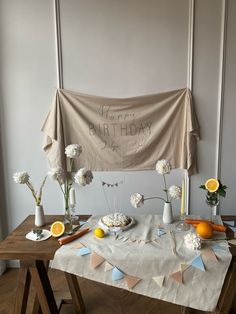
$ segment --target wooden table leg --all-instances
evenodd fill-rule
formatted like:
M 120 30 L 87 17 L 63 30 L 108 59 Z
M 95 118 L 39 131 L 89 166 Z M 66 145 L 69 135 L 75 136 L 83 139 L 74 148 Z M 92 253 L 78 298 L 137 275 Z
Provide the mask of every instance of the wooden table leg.
M 182 306 L 181 309 L 181 314 L 188 314 L 192 313 L 192 309 L 187 307 Z
M 74 274 L 72 274 L 65 272 L 65 276 L 68 284 L 72 299 L 75 311 L 76 314 L 81 314 L 85 313 L 85 308 L 79 285 L 77 278 Z
M 32 313 L 33 314 L 42 314 L 42 312 L 39 302 L 37 294 L 35 293 L 33 306 Z M 49 261 L 44 261 L 45 266 L 47 273 L 48 271 L 49 265 Z
M 27 302 L 29 293 L 30 283 L 31 280 L 29 270 L 27 266 L 26 266 L 21 262 L 20 261 L 20 265 L 18 282 L 16 294 L 15 304 L 14 311 L 15 314 L 22 314 L 26 313 Z
M 35 287 L 39 302 L 41 308 L 43 313 L 48 314 L 48 313 L 57 314 L 59 313 L 55 300 L 51 286 L 49 280 L 45 266 L 43 261 L 38 260 L 30 263 L 29 269 L 31 276 L 32 281 Z
M 236 296 L 236 262 L 232 262 L 228 270 L 228 272 L 222 289 L 221 296 L 220 296 L 216 310 L 212 313 L 217 314 L 228 314 L 235 298 Z

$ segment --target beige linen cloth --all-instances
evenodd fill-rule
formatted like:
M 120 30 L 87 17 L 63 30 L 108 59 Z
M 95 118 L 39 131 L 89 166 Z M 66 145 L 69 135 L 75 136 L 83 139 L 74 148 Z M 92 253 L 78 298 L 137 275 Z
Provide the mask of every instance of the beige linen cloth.
M 51 267 L 65 271 L 83 277 L 109 285 L 129 290 L 124 279 L 116 281 L 112 281 L 112 275 L 111 271 L 104 272 L 105 262 L 94 269 L 90 266 L 90 254 L 83 256 L 77 256 L 78 249 L 75 248 L 76 244 L 81 243 L 92 251 L 103 257 L 106 261 L 119 269 L 127 275 L 138 277 L 142 279 L 131 291 L 139 294 L 206 311 L 212 311 L 216 306 L 229 265 L 232 257 L 229 251 L 228 246 L 226 241 L 218 241 L 217 244 L 223 245 L 222 250 L 217 251 L 218 261 L 213 261 L 202 257 L 206 270 L 205 272 L 195 268 L 191 267 L 184 271 L 182 284 L 174 280 L 170 275 L 179 270 L 181 263 L 189 263 L 202 252 L 200 251 L 192 251 L 186 248 L 183 242 L 185 232 L 175 232 L 175 238 L 177 255 L 173 255 L 170 236 L 167 231 L 175 228 L 174 224 L 168 225 L 162 225 L 162 221 L 161 216 L 155 215 L 147 215 L 143 216 L 134 216 L 137 224 L 120 234 L 128 238 L 126 241 L 117 239 L 112 234 L 101 239 L 94 236 L 92 232 L 68 244 L 63 246 L 56 251 Z M 86 227 L 96 228 L 100 217 L 94 216 L 87 222 Z M 165 275 L 163 287 L 159 287 L 152 277 L 159 276 Z M 157 227 L 163 227 L 167 233 L 160 237 L 156 237 Z M 205 246 L 214 245 L 210 241 Z
M 188 169 L 189 176 L 197 172 L 196 149 L 196 143 L 199 137 L 199 133 L 197 119 L 194 111 L 190 89 L 183 89 L 151 95 L 129 98 L 109 98 L 87 95 L 66 90 L 58 89 L 50 111 L 41 130 L 45 133 L 45 141 L 43 147 L 46 153 L 51 167 L 61 167 L 65 169 L 66 163 L 64 150 L 67 145 L 77 143 L 82 144 L 83 152 L 77 160 L 77 167 L 87 167 L 93 170 L 143 170 L 154 169 L 157 159 L 168 159 L 174 168 Z

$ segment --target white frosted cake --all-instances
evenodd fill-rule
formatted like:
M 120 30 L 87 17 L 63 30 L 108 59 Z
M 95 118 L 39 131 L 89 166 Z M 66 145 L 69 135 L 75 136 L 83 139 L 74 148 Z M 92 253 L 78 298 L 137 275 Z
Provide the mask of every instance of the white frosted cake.
M 120 213 L 114 213 L 105 216 L 101 218 L 101 222 L 108 227 L 124 227 L 130 224 L 132 220 L 131 217 L 128 216 L 124 214 Z

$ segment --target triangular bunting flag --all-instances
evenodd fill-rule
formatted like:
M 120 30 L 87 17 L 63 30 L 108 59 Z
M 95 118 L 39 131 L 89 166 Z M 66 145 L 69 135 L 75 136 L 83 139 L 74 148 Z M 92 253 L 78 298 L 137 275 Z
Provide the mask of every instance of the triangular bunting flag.
M 190 265 L 184 263 L 180 265 L 181 267 L 181 271 L 182 273 L 190 267 Z
M 165 276 L 163 275 L 159 275 L 161 276 L 156 276 L 151 278 L 157 283 L 159 287 L 162 287 L 163 285 Z
M 156 235 L 159 237 L 160 237 L 165 234 L 167 233 L 162 229 L 157 229 Z
M 208 248 L 203 249 L 201 253 L 207 260 L 216 261 L 218 261 L 217 257 L 212 249 L 213 248 L 208 247 Z
M 230 226 L 229 228 L 234 232 L 236 232 L 236 227 Z
M 88 222 L 86 221 L 84 221 L 80 220 L 79 224 L 80 222 L 80 226 L 82 226 Z
M 125 275 L 125 274 L 116 267 L 115 266 L 112 270 L 112 280 L 115 281 L 122 279 Z
M 227 242 L 231 243 L 229 244 L 236 245 L 236 239 L 232 239 Z
M 109 263 L 106 261 L 105 264 L 104 270 L 105 272 L 109 271 L 113 269 L 113 265 Z
M 81 247 L 83 248 L 80 248 L 76 254 L 77 255 L 81 256 L 86 255 L 91 253 L 91 250 L 90 249 L 86 247 Z
M 212 247 L 213 251 L 216 253 L 217 252 L 221 252 L 219 251 L 224 252 L 225 251 L 225 247 L 222 246 L 217 244 L 214 244 Z
M 201 255 L 197 256 L 191 263 L 191 266 L 196 268 L 202 271 L 205 271 L 205 267 L 203 263 L 203 261 L 201 257 Z
M 90 263 L 91 267 L 95 269 L 97 267 L 104 262 L 105 259 L 96 253 L 94 252 L 92 252 L 90 259 Z
M 233 221 L 222 221 L 225 223 L 230 226 L 234 226 L 235 224 L 235 222 Z
M 74 248 L 79 249 L 85 246 L 80 242 L 78 242 L 74 244 L 73 247 Z
M 183 283 L 182 276 L 182 274 L 181 270 L 176 272 L 175 272 L 170 275 L 170 277 L 171 277 L 177 281 L 179 283 Z
M 128 287 L 130 289 L 134 288 L 135 285 L 141 280 L 140 278 L 127 275 L 125 275 L 125 280 Z

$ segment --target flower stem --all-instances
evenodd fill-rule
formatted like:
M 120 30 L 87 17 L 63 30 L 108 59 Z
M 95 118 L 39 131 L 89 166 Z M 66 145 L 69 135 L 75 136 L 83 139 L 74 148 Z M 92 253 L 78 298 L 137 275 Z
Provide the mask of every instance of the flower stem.
M 163 200 L 165 202 L 167 201 L 163 198 L 159 197 L 147 197 L 149 198 L 144 198 L 144 200 L 157 199 Z
M 36 202 L 36 205 L 38 205 L 40 204 L 40 201 L 39 204 L 38 203 L 39 200 L 38 199 L 35 192 L 33 187 L 31 183 L 29 181 L 27 182 L 26 183 L 27 187 L 31 190 L 33 196 Z

